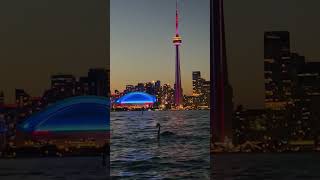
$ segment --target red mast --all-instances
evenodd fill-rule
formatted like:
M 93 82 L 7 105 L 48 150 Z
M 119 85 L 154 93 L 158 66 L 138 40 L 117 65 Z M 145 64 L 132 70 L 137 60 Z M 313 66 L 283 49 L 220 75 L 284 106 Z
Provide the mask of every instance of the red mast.
M 179 13 L 178 4 L 178 0 L 176 0 L 176 20 L 175 25 L 176 23 L 176 28 L 175 37 L 173 37 L 173 42 L 175 46 L 180 45 L 182 42 L 181 35 L 180 37 L 179 30 Z
M 178 0 L 176 0 L 176 33 L 174 37 L 173 38 L 173 43 L 175 47 L 176 51 L 176 56 L 175 63 L 176 61 L 175 76 L 175 106 L 179 108 L 180 107 L 182 106 L 183 100 L 182 90 L 181 81 L 180 61 L 180 52 L 179 48 L 182 42 L 181 38 L 179 34 L 179 17 L 178 4 Z
M 232 100 L 233 96 L 232 88 L 229 82 L 228 77 L 228 73 L 226 51 L 225 33 L 224 12 L 223 0 L 213 0 L 210 2 L 211 20 L 210 27 L 211 31 L 210 44 L 211 44 L 210 57 L 211 67 L 210 78 L 212 82 L 211 91 L 211 111 L 210 118 L 211 116 L 212 138 L 212 142 L 225 142 L 226 138 L 232 139 L 232 122 L 233 104 Z
M 179 35 L 179 20 L 178 7 L 178 0 L 176 0 L 176 35 Z

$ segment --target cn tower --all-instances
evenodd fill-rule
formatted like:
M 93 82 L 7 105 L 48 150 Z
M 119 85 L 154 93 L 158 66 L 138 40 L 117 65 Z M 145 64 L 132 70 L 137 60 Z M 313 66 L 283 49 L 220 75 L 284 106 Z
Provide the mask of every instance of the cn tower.
M 211 107 L 210 112 L 212 132 L 212 143 L 222 143 L 226 141 L 226 139 L 232 139 L 232 124 L 233 102 L 233 91 L 228 78 L 227 56 L 226 49 L 225 29 L 224 14 L 224 7 L 223 0 L 211 0 L 210 3 L 210 28 L 211 32 L 210 41 L 210 64 L 211 68 L 210 77 L 212 83 L 211 86 L 211 92 L 210 99 Z
M 176 30 L 175 35 L 173 38 L 173 43 L 175 47 L 176 52 L 176 56 L 175 60 L 176 64 L 175 69 L 175 106 L 177 107 L 181 107 L 183 102 L 182 88 L 181 84 L 181 80 L 180 61 L 180 53 L 179 49 L 182 42 L 181 36 L 179 34 L 179 17 L 178 4 L 178 0 L 176 0 Z

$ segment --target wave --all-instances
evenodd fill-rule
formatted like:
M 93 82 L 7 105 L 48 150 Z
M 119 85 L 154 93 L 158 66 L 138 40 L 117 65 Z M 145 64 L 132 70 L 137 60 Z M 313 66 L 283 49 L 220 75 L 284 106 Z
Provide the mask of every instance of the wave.
M 170 131 L 165 131 L 159 134 L 161 135 L 159 136 L 164 137 L 169 137 L 176 136 L 176 134 Z

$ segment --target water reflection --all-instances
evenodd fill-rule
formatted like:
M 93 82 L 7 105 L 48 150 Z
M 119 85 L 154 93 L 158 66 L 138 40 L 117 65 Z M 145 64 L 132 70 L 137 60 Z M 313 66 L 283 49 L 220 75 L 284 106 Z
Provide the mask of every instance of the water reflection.
M 112 131 L 111 142 L 111 170 L 112 176 L 126 178 L 138 179 L 143 178 L 161 179 L 165 178 L 184 179 L 188 178 L 205 179 L 209 179 L 209 144 L 210 132 L 209 111 L 162 111 L 160 112 L 144 112 L 144 115 L 140 112 L 119 112 L 111 113 L 111 127 Z M 161 123 L 161 132 L 160 143 L 157 138 L 157 123 Z
M 243 153 L 231 153 L 229 154 L 214 154 L 212 158 L 212 179 L 238 180 L 255 179 L 282 179 L 295 180 L 306 179 L 304 180 L 313 179 L 320 179 L 320 167 L 313 162 L 318 162 L 320 159 L 320 154 L 316 153 L 249 153 L 251 154 Z

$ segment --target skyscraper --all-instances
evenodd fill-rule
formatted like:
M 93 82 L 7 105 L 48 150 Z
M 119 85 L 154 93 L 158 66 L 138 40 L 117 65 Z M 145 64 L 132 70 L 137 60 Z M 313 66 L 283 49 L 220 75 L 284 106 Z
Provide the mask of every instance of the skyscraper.
M 175 74 L 175 106 L 178 107 L 182 105 L 183 101 L 182 88 L 181 84 L 181 80 L 180 61 L 180 55 L 179 48 L 182 42 L 182 40 L 179 33 L 179 19 L 178 4 L 178 0 L 176 0 L 176 32 L 174 37 L 173 38 L 173 43 L 175 47 L 176 51 L 176 56 L 175 63 L 176 61 Z
M 161 88 L 161 81 L 159 80 L 158 79 L 155 83 L 155 89 L 157 96 L 160 92 Z
M 291 58 L 290 45 L 290 36 L 289 32 L 285 31 L 273 31 L 269 32 L 265 32 L 264 37 L 264 66 L 265 88 L 265 107 L 269 109 L 278 110 L 284 109 L 286 105 L 292 103 L 293 77 L 292 71 L 293 67 L 294 59 Z
M 195 107 L 202 106 L 202 107 L 205 106 L 209 107 L 210 105 L 209 106 L 210 99 L 209 101 L 210 93 L 210 81 L 206 81 L 205 79 L 201 77 L 201 72 L 199 71 L 193 71 L 192 74 L 193 93 L 192 95 L 193 99 L 193 104 Z
M 88 73 L 88 78 L 90 81 L 89 91 L 90 95 L 92 95 L 108 97 L 110 90 L 108 82 L 109 82 L 108 74 L 108 70 L 102 68 L 98 68 L 96 69 L 90 69 Z
M 125 93 L 128 93 L 136 91 L 135 90 L 135 89 L 134 85 L 126 85 Z
M 75 95 L 78 96 L 84 95 L 88 95 L 89 93 L 89 89 L 90 83 L 88 77 L 80 77 L 78 81 L 76 83 Z
M 320 137 L 319 134 L 320 125 L 319 122 L 319 115 L 320 109 L 319 111 L 320 88 L 320 62 L 306 62 L 300 66 L 295 70 L 298 72 L 295 77 L 297 81 L 294 91 L 294 111 L 290 114 L 294 115 L 290 123 L 293 127 L 291 129 L 291 139 L 295 140 L 300 139 L 304 139 L 308 140 Z
M 73 75 L 69 74 L 60 74 L 58 75 L 52 75 L 51 78 L 51 88 L 55 95 L 54 96 L 54 100 L 61 100 L 66 98 L 71 97 L 75 95 L 75 91 L 76 79 Z
M 193 96 L 198 96 L 200 95 L 201 85 L 202 87 L 201 80 L 201 72 L 199 71 L 195 71 L 193 72 L 192 73 L 193 89 Z
M 290 54 L 290 33 L 287 31 L 268 31 L 270 32 L 265 32 L 264 37 L 264 55 L 265 59 L 279 58 L 283 56 L 289 56 Z
M 4 103 L 4 95 L 3 91 L 0 91 L 0 105 L 1 107 Z
M 202 91 L 201 89 L 202 93 L 202 104 L 206 106 L 210 107 L 210 96 L 211 86 L 210 88 L 211 84 L 210 81 L 208 81 L 204 80 L 202 86 Z
M 232 118 L 233 104 L 232 100 L 233 96 L 233 92 L 228 80 L 228 76 L 226 55 L 225 34 L 224 19 L 223 4 L 223 0 L 211 0 L 210 3 L 210 18 L 211 16 L 210 25 L 211 34 L 210 41 L 210 66 L 211 68 L 210 79 L 212 82 L 211 90 L 212 88 L 210 99 L 211 107 L 211 111 L 210 118 L 211 116 L 212 137 L 212 142 L 225 142 L 226 139 L 232 137 Z
M 149 82 L 145 84 L 146 93 L 153 95 L 155 95 L 155 88 L 154 83 L 150 82 Z
M 135 87 L 135 91 L 141 92 L 145 92 L 145 84 L 143 83 L 138 83 Z
M 67 86 L 69 87 L 67 88 L 73 89 L 74 85 L 74 83 L 76 79 L 73 75 L 55 75 L 51 76 L 51 88 L 54 88 L 59 89 L 64 88 L 64 91 Z
M 21 108 L 29 105 L 30 96 L 29 94 L 24 91 L 26 90 L 20 89 L 15 89 L 16 104 Z
M 318 106 L 318 102 L 320 95 L 320 66 L 319 62 L 307 62 L 304 56 L 302 56 L 296 53 L 291 53 L 290 48 L 290 35 L 288 31 L 272 31 L 264 33 L 264 62 L 265 94 L 265 108 L 269 110 L 272 113 L 271 126 L 277 136 L 272 138 L 287 138 L 293 141 L 302 139 L 306 140 L 310 140 L 318 138 L 317 136 L 319 127 L 317 116 L 320 113 L 313 107 Z

